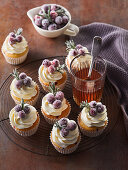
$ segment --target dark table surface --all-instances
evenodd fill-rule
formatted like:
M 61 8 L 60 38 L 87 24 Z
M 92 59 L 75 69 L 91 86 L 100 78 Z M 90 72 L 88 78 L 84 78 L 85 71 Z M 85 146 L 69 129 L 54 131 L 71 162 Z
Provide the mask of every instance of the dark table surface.
M 79 26 L 91 23 L 92 22 L 103 22 L 116 25 L 124 28 L 128 29 L 128 0 L 61 0 L 63 1 L 55 0 L 51 1 L 37 0 L 0 0 L 0 47 L 8 33 L 21 26 L 24 30 L 24 35 L 27 40 L 29 44 L 30 49 L 27 60 L 24 62 L 27 63 L 40 58 L 52 56 L 66 55 L 64 43 L 68 37 L 63 35 L 55 39 L 51 39 L 45 38 L 41 36 L 36 32 L 26 14 L 27 10 L 34 7 L 42 5 L 44 3 L 57 3 L 61 5 L 66 7 L 71 13 L 72 17 L 72 23 L 76 24 Z M 23 170 L 52 169 L 71 169 L 104 170 L 109 170 L 107 169 L 117 170 L 128 169 L 128 142 L 123 121 L 122 111 L 120 109 L 118 123 L 108 136 L 98 145 L 87 151 L 72 155 L 64 157 L 51 157 L 34 154 L 30 152 L 24 150 L 11 142 L 0 128 L 0 170 Z M 14 67 L 14 66 L 7 64 L 2 54 L 0 52 L 0 86 L 7 77 Z

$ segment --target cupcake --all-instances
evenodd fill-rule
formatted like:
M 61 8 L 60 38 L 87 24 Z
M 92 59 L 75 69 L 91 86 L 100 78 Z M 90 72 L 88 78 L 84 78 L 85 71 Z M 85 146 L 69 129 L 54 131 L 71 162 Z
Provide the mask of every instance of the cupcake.
M 21 35 L 23 30 L 22 28 L 17 29 L 19 30 L 9 33 L 9 34 L 6 38 L 3 44 L 2 48 L 2 52 L 6 60 L 9 64 L 16 65 L 20 64 L 25 61 L 26 58 L 29 50 L 28 45 L 28 44 L 25 38 Z
M 34 134 L 37 130 L 40 122 L 40 118 L 38 113 L 36 109 L 32 106 L 24 103 L 24 101 L 22 98 L 21 103 L 21 104 L 16 105 L 10 112 L 9 114 L 10 124 L 12 127 L 19 135 L 24 136 L 30 136 Z
M 77 125 L 75 121 L 74 120 L 70 120 L 67 118 L 63 118 L 61 119 L 53 125 L 53 128 L 51 132 L 50 137 L 51 142 L 56 150 L 61 153 L 64 154 L 69 154 L 75 151 L 77 148 L 80 142 L 81 138 L 81 136 Z
M 68 40 L 70 41 L 66 41 L 66 43 L 65 43 L 67 47 L 66 49 L 68 53 L 68 54 L 65 60 L 65 63 L 69 72 L 70 72 L 70 65 L 71 61 L 75 58 L 74 57 L 79 55 L 82 56 L 77 59 L 76 59 L 75 63 L 76 61 L 76 66 L 77 68 L 81 67 L 80 63 L 84 63 L 85 64 L 84 67 L 84 69 L 86 65 L 86 68 L 90 67 L 91 62 L 92 58 L 91 55 L 89 55 L 88 49 L 80 44 L 76 45 L 75 44 L 73 40 Z
M 67 79 L 67 74 L 65 70 L 64 69 L 65 65 L 60 65 L 60 64 L 59 60 L 55 59 L 52 61 L 48 61 L 50 60 L 46 59 L 44 60 L 43 60 L 42 64 L 39 69 L 38 74 L 39 72 L 39 80 L 43 88 L 46 92 L 49 92 L 49 83 L 54 82 L 56 87 L 60 89 L 61 90 L 63 90 L 64 87 Z
M 81 108 L 83 108 L 81 112 L 78 117 L 78 122 L 81 132 L 85 135 L 91 137 L 95 137 L 101 135 L 106 127 L 107 127 L 108 122 L 107 111 L 106 106 L 101 103 L 102 102 L 91 101 L 90 103 L 84 102 L 81 103 Z
M 19 104 L 22 98 L 24 99 L 25 103 L 27 103 L 31 105 L 35 105 L 36 102 L 38 98 L 39 94 L 39 87 L 36 82 L 35 82 L 28 76 L 24 73 L 23 72 L 19 74 L 16 69 L 15 69 L 11 75 L 15 77 L 12 82 L 10 86 L 10 93 L 12 97 L 16 104 Z
M 68 117 L 71 110 L 71 108 L 70 104 L 66 98 L 65 100 L 64 93 L 62 91 L 58 91 L 58 90 L 59 89 L 55 88 L 55 84 L 53 83 L 51 83 L 49 87 L 51 92 L 47 94 L 43 97 L 42 102 L 41 111 L 45 119 L 49 124 L 53 124 L 60 119 L 64 117 Z

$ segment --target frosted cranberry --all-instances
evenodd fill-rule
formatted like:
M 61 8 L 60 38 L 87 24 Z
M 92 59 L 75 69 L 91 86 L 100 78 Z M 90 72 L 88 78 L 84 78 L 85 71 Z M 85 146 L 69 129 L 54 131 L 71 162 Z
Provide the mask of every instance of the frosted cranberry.
M 14 32 L 12 32 L 9 34 L 10 36 L 15 38 L 16 37 Z
M 76 49 L 80 49 L 84 47 L 80 44 L 79 43 L 76 47 Z
M 46 13 L 47 13 L 50 6 L 45 4 L 41 6 L 41 9 Z
M 96 107 L 97 106 L 97 102 L 96 101 L 92 101 L 89 103 L 90 107 Z
M 102 113 L 104 110 L 104 106 L 101 104 L 97 104 L 97 111 L 98 113 Z
M 44 14 L 44 13 L 41 9 L 39 12 L 40 15 L 42 15 L 41 18 Z
M 42 19 L 42 16 L 36 15 L 34 17 L 34 21 L 38 19 Z
M 58 15 L 55 11 L 51 11 L 50 14 L 51 18 L 55 19 Z
M 52 65 L 51 64 L 48 68 L 48 72 L 51 74 L 53 74 L 55 71 L 55 67 Z
M 50 24 L 48 27 L 49 32 L 50 31 L 57 30 L 57 25 L 55 24 Z
M 60 8 L 56 5 L 51 5 L 51 11 L 55 11 L 59 9 Z
M 73 48 L 70 52 L 70 54 L 73 56 L 75 56 L 79 53 L 74 49 Z
M 27 76 L 23 71 L 21 74 L 20 72 L 19 78 L 21 79 L 25 79 Z
M 53 102 L 53 106 L 55 109 L 59 109 L 61 107 L 62 103 L 60 100 L 56 100 Z
M 43 60 L 42 64 L 46 67 L 48 67 L 52 64 L 51 63 L 48 59 L 44 59 L 46 60 Z
M 47 96 L 47 100 L 49 104 L 52 104 L 55 100 L 55 96 L 51 93 L 50 92 Z
M 84 50 L 80 48 L 78 51 L 78 55 L 79 54 L 83 56 L 85 55 L 85 51 Z
M 45 26 L 40 27 L 45 30 L 48 30 L 48 28 L 49 27 Z
M 67 24 L 69 19 L 68 16 L 63 16 L 62 18 L 62 22 L 65 24 Z
M 68 124 L 67 129 L 71 131 L 75 130 L 77 126 L 75 122 L 74 121 L 70 121 Z
M 20 35 L 19 34 L 16 38 L 17 43 L 18 42 L 21 42 L 22 40 L 22 36 Z
M 22 110 L 22 109 L 21 105 L 16 105 L 15 108 L 14 108 L 16 112 L 18 112 Z
M 24 108 L 24 112 L 27 114 L 31 113 L 30 112 L 30 107 L 29 106 L 25 106 Z
M 57 16 L 55 19 L 55 23 L 59 25 L 62 24 L 62 17 L 61 16 Z
M 68 122 L 66 118 L 61 118 L 58 122 L 61 127 L 66 127 Z
M 16 38 L 12 37 L 9 38 L 9 43 L 12 45 L 16 43 Z
M 47 19 L 43 19 L 42 22 L 42 26 L 44 27 L 48 27 L 49 25 L 49 20 Z
M 36 18 L 35 20 L 35 24 L 40 27 L 42 24 L 42 18 Z
M 52 61 L 52 65 L 55 67 L 58 67 L 60 64 L 59 60 L 55 59 Z
M 57 100 L 61 100 L 61 102 L 64 98 L 64 93 L 62 91 L 58 91 L 55 96 L 55 97 Z
M 64 128 L 62 128 L 61 131 L 61 135 L 64 137 L 66 137 L 69 133 L 68 129 Z
M 95 117 L 97 115 L 97 111 L 96 108 L 90 108 L 89 114 L 91 115 L 89 116 Z
M 24 79 L 24 85 L 30 87 L 31 85 L 31 78 L 27 77 Z
M 23 80 L 18 80 L 17 79 L 16 84 L 17 89 L 21 89 L 23 86 Z
M 24 111 L 22 110 L 23 111 L 19 111 L 18 114 L 19 118 L 25 118 L 26 115 Z

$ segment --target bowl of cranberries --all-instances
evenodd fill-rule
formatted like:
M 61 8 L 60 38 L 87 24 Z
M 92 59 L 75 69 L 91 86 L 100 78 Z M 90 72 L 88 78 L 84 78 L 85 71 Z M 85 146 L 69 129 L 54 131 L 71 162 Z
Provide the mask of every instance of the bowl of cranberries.
M 71 24 L 71 15 L 67 9 L 60 5 L 54 4 L 45 4 L 41 6 L 31 9 L 27 12 L 27 14 L 36 30 L 40 35 L 51 38 L 57 37 L 61 35 L 62 34 L 64 34 L 72 36 L 76 36 L 79 31 L 79 29 L 77 25 Z

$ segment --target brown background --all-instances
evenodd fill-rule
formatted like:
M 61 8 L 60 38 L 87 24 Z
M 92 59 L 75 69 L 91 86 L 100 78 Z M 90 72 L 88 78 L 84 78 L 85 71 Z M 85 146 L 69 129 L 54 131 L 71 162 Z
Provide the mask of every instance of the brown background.
M 42 37 L 36 32 L 26 14 L 27 10 L 34 7 L 42 5 L 44 3 L 57 3 L 67 8 L 71 12 L 72 18 L 72 23 L 79 25 L 77 26 L 88 24 L 92 22 L 103 22 L 116 25 L 124 28 L 128 30 L 128 0 L 60 0 L 47 1 L 41 0 L 0 0 L 0 47 L 8 33 L 21 26 L 24 30 L 24 33 L 23 33 L 29 44 L 30 50 L 28 57 L 25 63 L 35 60 L 42 57 L 51 56 L 62 55 L 66 55 L 64 43 L 68 37 L 64 36 L 61 36 L 55 39 L 49 39 Z M 52 169 L 81 169 L 85 169 L 90 170 L 95 169 L 101 170 L 105 169 L 120 170 L 124 169 L 124 170 L 128 169 L 128 142 L 123 122 L 122 116 L 122 112 L 120 110 L 120 119 L 117 126 L 113 130 L 105 139 L 102 143 L 91 150 L 75 155 L 70 156 L 61 158 L 57 158 L 44 156 L 33 154 L 20 148 L 11 142 L 6 136 L 0 128 L 0 170 L 23 170 Z M 0 54 L 0 87 L 2 83 L 7 77 L 14 67 L 6 63 L 1 53 Z

